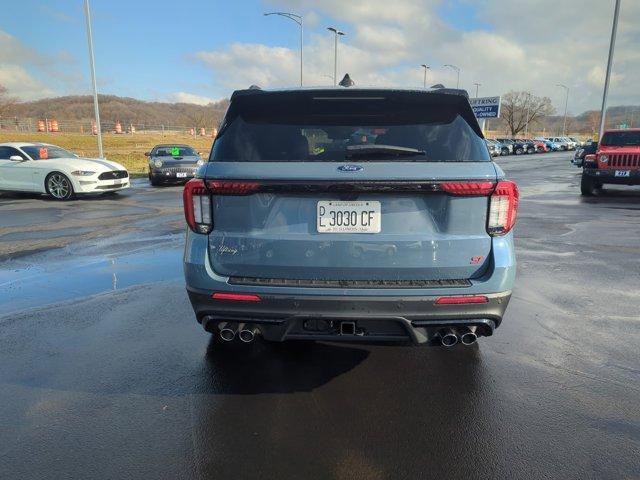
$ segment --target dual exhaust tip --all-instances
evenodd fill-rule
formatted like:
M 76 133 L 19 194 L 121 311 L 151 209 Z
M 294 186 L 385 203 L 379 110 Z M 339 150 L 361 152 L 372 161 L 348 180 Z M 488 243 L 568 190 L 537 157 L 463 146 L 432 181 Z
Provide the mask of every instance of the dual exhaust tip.
M 460 329 L 450 329 L 450 328 L 443 330 L 440 334 L 440 338 L 441 344 L 445 347 L 452 347 L 459 342 L 467 346 L 474 344 L 477 340 L 477 334 L 467 327 Z
M 220 337 L 223 341 L 230 342 L 234 340 L 236 336 L 244 343 L 251 343 L 259 333 L 259 329 L 253 325 L 243 323 L 227 322 L 221 322 L 219 325 L 219 333 Z

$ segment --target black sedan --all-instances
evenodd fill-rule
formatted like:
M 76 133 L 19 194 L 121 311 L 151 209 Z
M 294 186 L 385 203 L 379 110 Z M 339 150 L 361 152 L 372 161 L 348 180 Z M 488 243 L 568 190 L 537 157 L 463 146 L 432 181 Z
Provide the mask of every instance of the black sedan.
M 151 151 L 144 154 L 149 157 L 149 180 L 152 185 L 156 186 L 165 183 L 170 183 L 185 182 L 194 177 L 198 169 L 204 162 L 199 153 L 191 147 L 187 145 L 175 144 L 156 145 Z

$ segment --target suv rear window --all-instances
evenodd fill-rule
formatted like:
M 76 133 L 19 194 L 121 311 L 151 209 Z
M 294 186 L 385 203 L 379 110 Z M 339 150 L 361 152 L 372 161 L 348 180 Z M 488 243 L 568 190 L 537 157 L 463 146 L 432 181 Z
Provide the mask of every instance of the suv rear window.
M 492 161 L 466 97 L 458 95 L 418 92 L 363 91 L 258 92 L 233 98 L 211 154 L 211 161 L 258 162 L 301 161 L 312 162 L 316 161 L 341 162 L 351 159 L 355 161 L 432 161 L 455 162 Z
M 607 132 L 603 135 L 601 143 L 602 146 L 640 146 L 640 131 L 621 131 L 619 132 Z

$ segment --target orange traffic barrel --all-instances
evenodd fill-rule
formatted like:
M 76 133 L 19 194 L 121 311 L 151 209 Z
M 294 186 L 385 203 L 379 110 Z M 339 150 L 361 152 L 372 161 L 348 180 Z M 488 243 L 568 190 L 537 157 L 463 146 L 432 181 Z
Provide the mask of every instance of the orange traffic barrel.
M 118 120 L 115 125 L 115 133 L 118 134 L 122 134 L 122 127 L 120 122 Z
M 37 125 L 37 131 L 40 132 L 45 132 L 45 124 L 44 120 L 38 120 Z
M 54 132 L 59 132 L 59 125 L 57 120 L 51 120 L 51 131 Z

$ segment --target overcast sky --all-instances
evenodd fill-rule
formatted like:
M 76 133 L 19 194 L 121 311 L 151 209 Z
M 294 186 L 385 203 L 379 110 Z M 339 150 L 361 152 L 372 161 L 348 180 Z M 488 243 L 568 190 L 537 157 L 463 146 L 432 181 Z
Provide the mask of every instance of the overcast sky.
M 513 89 L 550 97 L 559 112 L 563 109 L 564 93 L 556 84 L 561 83 L 570 87 L 569 111 L 575 114 L 598 108 L 602 93 L 614 0 L 313 0 L 242 1 L 182 0 L 178 2 L 160 2 L 156 0 L 92 0 L 95 51 L 100 92 L 144 99 L 205 103 L 228 96 L 235 89 L 257 84 L 263 87 L 295 86 L 299 81 L 298 25 L 283 18 L 261 16 L 264 11 L 281 10 L 303 14 L 305 21 L 305 84 L 310 85 L 329 85 L 333 71 L 333 34 L 325 29 L 332 24 L 348 33 L 340 42 L 338 76 L 348 72 L 359 85 L 418 87 L 423 83 L 422 63 L 429 64 L 428 82 L 455 86 L 455 73 L 443 64 L 455 64 L 461 68 L 460 85 L 475 94 L 474 82 L 481 83 L 480 95 L 498 95 Z M 90 93 L 82 0 L 4 0 L 0 20 L 0 83 L 23 100 L 59 95 Z M 640 0 L 623 0 L 609 105 L 640 104 Z

